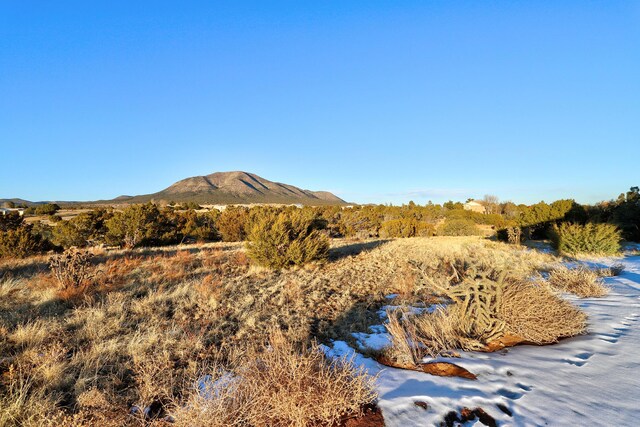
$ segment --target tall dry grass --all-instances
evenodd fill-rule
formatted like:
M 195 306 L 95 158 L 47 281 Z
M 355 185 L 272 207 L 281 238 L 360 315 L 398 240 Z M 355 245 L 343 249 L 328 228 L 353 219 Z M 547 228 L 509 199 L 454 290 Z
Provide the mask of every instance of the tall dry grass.
M 602 297 L 608 294 L 609 290 L 600 277 L 599 272 L 583 266 L 573 268 L 569 268 L 565 266 L 557 266 L 549 272 L 548 282 L 554 288 L 566 292 L 572 293 L 580 297 Z
M 350 359 L 329 360 L 316 344 L 300 347 L 293 344 L 279 330 L 273 329 L 268 347 L 257 353 L 245 354 L 235 365 L 232 373 L 218 365 L 209 370 L 210 374 L 199 379 L 188 396 L 185 404 L 178 404 L 172 414 L 176 425 L 213 427 L 232 426 L 272 426 L 276 427 L 335 426 L 346 417 L 360 414 L 363 406 L 375 401 L 374 379 L 366 374 L 363 369 L 355 366 Z

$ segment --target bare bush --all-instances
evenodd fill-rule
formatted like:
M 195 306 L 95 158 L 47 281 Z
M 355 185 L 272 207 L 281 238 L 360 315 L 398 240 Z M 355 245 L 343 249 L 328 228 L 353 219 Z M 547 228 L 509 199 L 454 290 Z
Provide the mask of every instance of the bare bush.
M 84 290 L 88 285 L 89 280 L 93 277 L 94 273 L 91 264 L 91 258 L 94 256 L 89 252 L 72 248 L 61 254 L 52 256 L 49 260 L 49 266 L 53 275 L 58 283 L 60 290 L 65 291 L 72 289 L 80 289 Z
M 550 285 L 556 289 L 574 294 L 580 297 L 601 297 L 608 294 L 609 290 L 604 284 L 597 271 L 591 270 L 585 267 L 569 268 L 563 266 L 559 266 L 550 271 L 548 280 Z
M 518 336 L 529 342 L 539 344 L 547 344 L 555 342 L 561 338 L 575 336 L 586 332 L 586 315 L 571 303 L 563 299 L 544 286 L 527 282 L 513 284 L 507 285 L 504 291 L 502 304 L 500 308 L 500 316 L 506 324 L 506 330 L 513 334 Z

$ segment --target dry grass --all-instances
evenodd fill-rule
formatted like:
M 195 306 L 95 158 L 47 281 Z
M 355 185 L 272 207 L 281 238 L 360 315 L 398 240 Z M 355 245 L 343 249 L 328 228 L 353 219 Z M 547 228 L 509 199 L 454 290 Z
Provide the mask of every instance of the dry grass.
M 561 338 L 575 336 L 586 332 L 586 315 L 571 303 L 561 298 L 543 285 L 527 282 L 506 285 L 500 310 L 500 316 L 506 323 L 506 327 L 509 332 L 522 338 L 526 341 L 537 344 L 547 344 L 555 342 Z
M 361 368 L 356 368 L 350 359 L 328 360 L 317 345 L 300 348 L 294 345 L 278 330 L 273 330 L 268 347 L 259 353 L 243 357 L 234 368 L 234 374 L 217 366 L 210 370 L 213 374 L 208 376 L 204 386 L 201 379 L 183 406 L 179 404 L 173 414 L 177 426 L 270 426 L 279 427 L 332 426 L 337 425 L 345 417 L 359 414 L 363 406 L 375 401 L 374 379 L 365 374 Z
M 460 281 L 471 265 L 507 264 L 515 276 L 527 275 L 556 261 L 549 255 L 475 238 L 442 238 L 403 239 L 384 242 L 334 241 L 329 263 L 277 272 L 250 266 L 242 245 L 226 243 L 98 252 L 93 259 L 97 273 L 80 304 L 59 298 L 44 256 L 20 261 L 3 261 L 0 265 L 0 355 L 0 425 L 45 425 L 56 420 L 62 425 L 141 425 L 141 418 L 130 414 L 131 405 L 175 412 L 177 423 L 189 424 L 188 420 L 178 420 L 178 414 L 202 404 L 204 412 L 219 413 L 218 404 L 235 420 L 247 416 L 247 407 L 235 407 L 225 400 L 200 401 L 195 394 L 189 393 L 194 375 L 207 365 L 239 374 L 241 366 L 253 366 L 249 384 L 256 386 L 257 379 L 273 386 L 286 381 L 290 388 L 260 389 L 264 396 L 250 395 L 263 407 L 263 426 L 301 423 L 302 413 L 294 408 L 298 403 L 320 425 L 340 411 L 355 411 L 363 393 L 348 394 L 345 384 L 360 390 L 337 372 L 355 372 L 350 368 L 329 367 L 313 345 L 314 339 L 352 339 L 351 332 L 363 332 L 380 321 L 377 311 L 389 302 L 384 296 L 399 293 L 407 304 L 434 301 L 434 290 L 425 279 L 426 275 L 447 284 Z M 422 339 L 421 346 L 434 354 L 448 347 L 470 345 L 468 341 L 450 339 L 457 320 L 441 311 L 417 320 L 414 333 Z M 282 331 L 290 356 L 283 349 L 251 358 L 271 340 L 275 349 L 274 329 Z M 323 398 L 309 408 L 309 401 L 300 397 L 307 392 Z M 323 378 L 317 389 L 308 384 L 308 377 Z M 262 367 L 280 362 L 285 369 Z M 294 357 L 291 348 L 307 350 Z M 217 425 L 198 421 L 201 417 L 189 425 Z M 292 419 L 284 419 L 281 412 L 291 412 Z M 190 402 L 179 409 L 171 404 Z M 230 425 L 222 415 L 219 423 Z M 198 417 L 195 408 L 188 417 Z M 148 424 L 162 421 L 144 420 Z M 298 373 L 303 376 L 286 379 Z
M 387 351 L 388 355 L 393 357 L 401 365 L 416 365 L 424 355 L 424 351 L 418 338 L 416 328 L 414 323 L 407 320 L 403 310 L 398 309 L 391 311 L 387 311 L 388 320 L 385 326 L 389 335 L 391 343 L 390 347 Z
M 564 266 L 558 266 L 550 271 L 548 281 L 551 286 L 556 289 L 574 294 L 580 297 L 601 297 L 608 294 L 609 288 L 605 286 L 597 271 L 591 270 L 582 266 L 575 268 L 568 268 Z
M 422 251 L 433 251 L 431 257 L 425 262 L 413 262 L 425 286 L 448 296 L 452 302 L 431 313 L 411 314 L 410 310 L 391 312 L 386 326 L 393 344 L 386 352 L 401 364 L 416 364 L 425 356 L 435 357 L 455 349 L 473 350 L 482 349 L 490 342 L 507 334 L 517 335 L 529 342 L 541 344 L 552 343 L 561 338 L 584 333 L 586 326 L 586 316 L 571 304 L 558 296 L 548 287 L 531 284 L 530 277 L 536 275 L 538 271 L 549 269 L 555 260 L 552 256 L 540 254 L 523 248 L 513 248 L 498 244 L 470 244 L 458 246 L 454 244 L 440 250 L 422 247 Z
M 387 312 L 388 320 L 385 326 L 390 336 L 391 346 L 385 350 L 386 355 L 394 360 L 401 366 L 411 366 L 419 364 L 425 356 L 436 357 L 457 348 L 476 348 L 480 345 L 479 341 L 469 339 L 463 335 L 459 317 L 451 307 L 441 307 L 432 313 L 412 314 L 406 309 L 398 309 Z
M 435 357 L 456 349 L 471 350 L 482 350 L 490 341 L 506 334 L 518 336 L 526 342 L 537 344 L 548 344 L 556 342 L 562 338 L 583 334 L 586 330 L 586 315 L 576 307 L 553 292 L 549 287 L 526 281 L 505 284 L 500 302 L 496 307 L 497 319 L 503 326 L 500 335 L 489 339 L 484 336 L 471 332 L 465 325 L 474 319 L 468 319 L 469 312 L 463 309 L 461 303 L 455 303 L 442 307 L 431 313 L 413 314 L 389 312 L 389 320 L 385 325 L 391 337 L 391 347 L 386 350 L 386 354 L 402 365 L 416 365 L 426 356 Z
M 132 402 L 141 407 L 171 401 L 182 394 L 185 381 L 192 376 L 198 367 L 211 362 L 212 356 L 233 348 L 248 351 L 268 341 L 272 327 L 281 328 L 291 342 L 301 345 L 310 342 L 314 335 L 339 334 L 341 326 L 375 323 L 372 314 L 383 303 L 385 294 L 396 274 L 393 265 L 383 262 L 373 264 L 365 254 L 341 258 L 325 269 L 300 269 L 283 273 L 251 268 L 241 245 L 215 244 L 192 246 L 178 250 L 170 248 L 106 252 L 95 257 L 98 272 L 80 305 L 60 298 L 56 281 L 46 269 L 45 258 L 3 264 L 0 271 L 0 347 L 3 358 L 0 365 L 0 397 L 16 404 L 3 404 L 0 412 L 7 421 L 0 425 L 41 425 L 47 420 L 62 420 L 58 425 L 103 425 L 101 420 L 116 419 L 115 425 L 137 425 L 140 420 L 129 414 Z M 81 401 L 89 390 L 98 390 L 110 404 L 109 410 L 97 406 L 87 409 Z M 29 386 L 16 389 L 7 379 L 7 369 L 25 373 Z M 40 407 L 29 399 L 37 395 L 45 410 L 35 410 Z M 374 259 L 389 259 L 389 253 L 379 254 Z M 372 309 L 352 310 L 354 306 Z M 20 397 L 15 390 L 25 390 Z

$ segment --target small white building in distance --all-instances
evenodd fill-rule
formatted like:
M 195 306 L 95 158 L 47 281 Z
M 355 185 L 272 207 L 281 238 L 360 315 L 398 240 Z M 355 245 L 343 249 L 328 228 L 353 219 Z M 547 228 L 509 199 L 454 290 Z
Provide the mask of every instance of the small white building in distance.
M 483 215 L 486 211 L 484 205 L 476 201 L 472 200 L 467 202 L 463 205 L 463 206 L 465 210 L 468 210 L 476 212 L 483 213 Z
M 0 207 L 0 214 L 5 215 L 6 215 L 11 212 L 16 212 L 21 216 L 23 216 L 24 212 L 24 209 L 22 208 L 8 208 Z

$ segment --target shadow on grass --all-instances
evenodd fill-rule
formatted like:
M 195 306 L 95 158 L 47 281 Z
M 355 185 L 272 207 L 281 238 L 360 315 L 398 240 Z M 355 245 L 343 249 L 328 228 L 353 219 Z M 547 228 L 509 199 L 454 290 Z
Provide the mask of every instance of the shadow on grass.
M 0 280 L 4 279 L 15 278 L 21 278 L 28 279 L 33 277 L 41 273 L 49 271 L 48 261 L 44 261 L 40 262 L 31 263 L 17 266 L 6 266 L 0 267 Z
M 73 307 L 70 303 L 57 299 L 54 299 L 39 303 L 29 302 L 24 302 L 12 305 L 10 307 L 4 306 L 0 306 L 0 319 L 4 324 L 10 328 L 14 328 L 18 325 L 45 318 L 56 318 L 61 316 L 68 310 Z
M 355 243 L 330 249 L 329 254 L 329 260 L 334 261 L 351 256 L 357 255 L 365 251 L 369 251 L 378 247 L 390 241 L 390 240 L 381 239 L 372 241 L 360 242 Z

